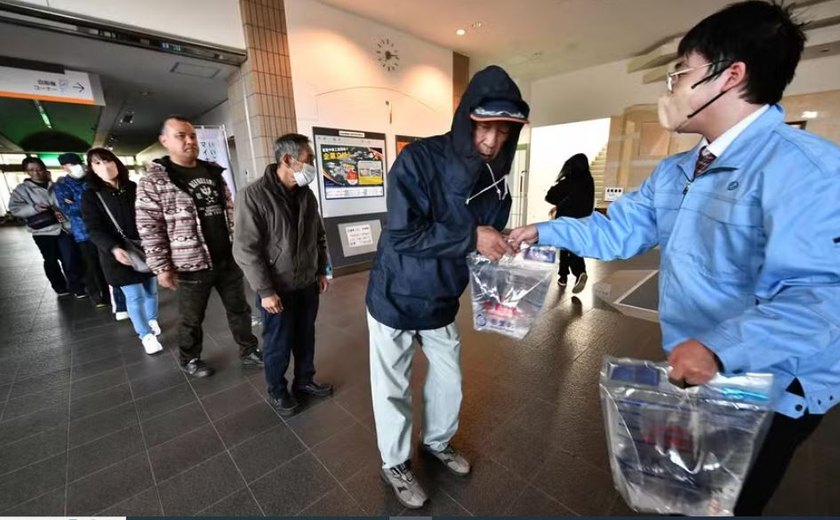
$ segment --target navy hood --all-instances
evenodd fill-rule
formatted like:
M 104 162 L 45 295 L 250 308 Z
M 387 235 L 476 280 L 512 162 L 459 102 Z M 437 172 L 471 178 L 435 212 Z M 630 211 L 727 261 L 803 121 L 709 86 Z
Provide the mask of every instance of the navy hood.
M 494 65 L 481 70 L 473 76 L 462 97 L 454 116 L 449 136 L 454 150 L 468 165 L 467 171 L 479 171 L 483 162 L 473 144 L 473 122 L 470 115 L 473 110 L 487 101 L 504 100 L 511 102 L 527 117 L 529 113 L 529 106 L 522 98 L 520 90 L 504 69 Z M 511 123 L 511 133 L 499 155 L 491 164 L 494 170 L 506 173 L 510 170 L 523 125 L 519 123 Z

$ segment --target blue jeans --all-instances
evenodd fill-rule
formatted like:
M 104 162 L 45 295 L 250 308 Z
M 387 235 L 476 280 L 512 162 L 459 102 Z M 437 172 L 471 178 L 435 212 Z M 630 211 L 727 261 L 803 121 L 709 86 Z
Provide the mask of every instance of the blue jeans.
M 158 319 L 158 305 L 157 282 L 155 277 L 151 277 L 141 284 L 133 284 L 120 287 L 125 296 L 127 311 L 136 332 L 141 339 L 152 332 L 148 321 Z
M 313 381 L 314 373 L 315 324 L 319 305 L 319 288 L 316 283 L 305 289 L 279 293 L 284 309 L 282 313 L 271 314 L 261 307 L 261 298 L 257 295 L 256 304 L 263 321 L 263 343 L 262 347 L 265 373 L 269 394 L 273 397 L 280 397 L 288 391 L 288 383 L 285 376 L 292 354 L 294 358 L 294 386 L 305 386 Z

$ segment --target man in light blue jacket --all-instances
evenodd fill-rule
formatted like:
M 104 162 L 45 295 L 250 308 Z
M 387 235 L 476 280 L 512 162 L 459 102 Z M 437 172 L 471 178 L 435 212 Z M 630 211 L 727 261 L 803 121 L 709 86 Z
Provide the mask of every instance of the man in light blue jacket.
M 784 8 L 760 0 L 735 4 L 703 20 L 684 37 L 679 47 L 680 60 L 668 78 L 668 93 L 659 101 L 660 122 L 671 131 L 702 134 L 703 140 L 691 151 L 666 158 L 638 190 L 612 203 L 606 217 L 597 213 L 581 220 L 561 219 L 515 230 L 510 237 L 514 244 L 536 242 L 562 247 L 577 255 L 608 260 L 630 257 L 661 246 L 659 317 L 673 378 L 692 384 L 706 384 L 718 371 L 728 376 L 753 371 L 772 372 L 783 393 L 765 442 L 744 485 L 735 514 L 758 515 L 775 492 L 797 447 L 814 432 L 824 414 L 840 400 L 840 148 L 833 143 L 786 125 L 784 112 L 778 103 L 798 64 L 806 36 Z

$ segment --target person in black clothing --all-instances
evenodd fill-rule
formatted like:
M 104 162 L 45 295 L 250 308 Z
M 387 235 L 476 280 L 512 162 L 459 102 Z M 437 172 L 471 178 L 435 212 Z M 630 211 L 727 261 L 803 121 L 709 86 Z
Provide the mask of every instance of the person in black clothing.
M 555 206 L 553 213 L 554 218 L 564 217 L 579 218 L 587 217 L 592 214 L 594 205 L 594 181 L 590 171 L 588 158 L 584 153 L 575 154 L 565 162 L 554 185 L 550 189 L 545 197 L 545 201 Z M 570 271 L 576 278 L 576 282 L 573 288 L 573 293 L 580 293 L 585 287 L 588 277 L 584 259 L 566 250 L 562 250 L 560 254 L 560 263 L 558 284 L 562 287 L 567 286 L 567 278 Z
M 230 330 L 239 348 L 239 359 L 246 366 L 263 367 L 263 361 L 257 338 L 252 332 L 251 309 L 245 297 L 244 275 L 234 260 L 232 251 L 233 215 L 232 196 L 223 178 L 223 168 L 217 164 L 198 159 L 199 145 L 194 126 L 183 116 L 170 116 L 162 123 L 159 141 L 170 154 L 150 163 L 147 167 L 147 174 L 138 182 L 136 208 L 138 230 L 149 268 L 155 273 L 161 287 L 176 291 L 180 317 L 179 334 L 180 366 L 185 373 L 195 378 L 210 377 L 215 371 L 200 358 L 203 351 L 203 323 L 211 292 L 215 287 L 224 305 Z
M 325 272 L 328 261 L 326 234 L 317 206 L 317 197 L 308 186 L 319 175 L 314 165 L 315 155 L 307 137 L 299 134 L 286 134 L 275 141 L 275 163 L 267 165 L 263 178 L 240 191 L 236 201 L 236 223 L 233 247 L 234 257 L 256 294 L 256 305 L 262 316 L 264 364 L 270 403 L 281 416 L 290 416 L 299 406 L 296 396 L 326 397 L 333 393 L 333 385 L 315 382 L 315 332 L 320 296 L 330 286 Z M 292 355 L 294 358 L 294 379 L 290 393 L 285 375 Z
M 85 178 L 88 173 L 78 154 L 69 152 L 59 155 L 58 160 L 66 175 L 58 179 L 54 186 L 55 201 L 59 209 L 70 220 L 72 235 L 80 252 L 82 261 L 81 265 L 84 269 L 84 282 L 88 293 L 97 308 L 103 308 L 110 305 L 110 295 L 99 260 L 98 249 L 90 240 L 88 232 L 83 220 L 81 209 L 83 194 L 88 188 L 88 183 Z
M 54 184 L 51 180 L 51 175 L 43 161 L 36 157 L 26 157 L 22 162 L 22 166 L 28 177 L 12 191 L 9 202 L 9 210 L 12 215 L 24 220 L 43 258 L 44 271 L 54 291 L 61 297 L 74 293 L 77 299 L 87 298 L 83 281 L 84 270 L 79 251 L 70 231 L 70 224 L 57 206 L 54 194 Z
M 108 284 L 125 293 L 127 312 L 147 354 L 154 354 L 164 350 L 157 338 L 161 331 L 158 321 L 158 301 L 157 284 L 153 274 L 135 271 L 126 251 L 128 240 L 139 241 L 135 217 L 136 184 L 129 180 L 127 167 L 110 151 L 103 148 L 94 148 L 87 152 L 87 167 L 89 171 L 86 177 L 89 188 L 82 193 L 81 214 L 90 239 L 99 251 L 99 261 Z

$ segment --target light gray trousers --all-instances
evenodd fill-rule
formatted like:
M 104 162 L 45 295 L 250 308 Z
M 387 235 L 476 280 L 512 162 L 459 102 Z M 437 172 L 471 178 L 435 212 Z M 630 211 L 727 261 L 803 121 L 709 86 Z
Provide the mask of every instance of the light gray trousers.
M 413 357 L 416 349 L 415 337 L 419 339 L 428 362 L 428 368 L 423 391 L 425 409 L 422 441 L 435 452 L 445 449 L 458 429 L 459 416 L 462 399 L 462 376 L 460 358 L 461 339 L 455 322 L 441 329 L 406 331 L 393 329 L 377 321 L 368 312 L 368 322 L 371 348 L 370 357 L 371 389 L 378 445 L 385 468 L 393 467 L 409 460 L 411 455 L 412 409 L 410 382 Z

